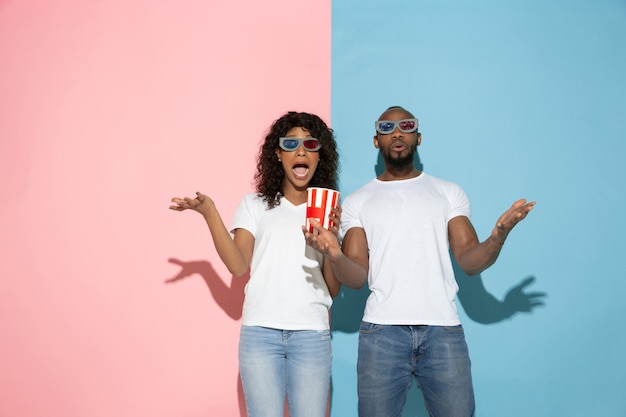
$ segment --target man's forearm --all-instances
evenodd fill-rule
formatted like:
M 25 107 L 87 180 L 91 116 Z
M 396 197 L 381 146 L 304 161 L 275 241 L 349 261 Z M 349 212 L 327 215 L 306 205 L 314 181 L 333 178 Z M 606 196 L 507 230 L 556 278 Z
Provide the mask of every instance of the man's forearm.
M 501 244 L 497 239 L 491 236 L 483 242 L 476 245 L 458 257 L 456 260 L 458 264 L 465 273 L 469 275 L 477 275 L 485 270 L 495 263 L 502 249 L 504 243 L 503 239 Z
M 366 267 L 352 260 L 342 253 L 334 259 L 329 259 L 336 278 L 344 285 L 353 289 L 360 289 L 367 281 L 368 272 Z

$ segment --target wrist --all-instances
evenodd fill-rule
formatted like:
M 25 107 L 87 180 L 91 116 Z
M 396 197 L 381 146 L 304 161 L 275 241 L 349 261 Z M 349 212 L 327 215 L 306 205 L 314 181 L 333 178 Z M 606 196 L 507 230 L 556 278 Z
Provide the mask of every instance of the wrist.
M 503 246 L 506 239 L 506 236 L 497 237 L 492 234 L 489 238 L 490 242 L 498 246 Z
M 329 248 L 329 250 L 326 256 L 326 257 L 330 262 L 334 264 L 341 261 L 341 260 L 344 256 L 344 255 L 340 248 Z

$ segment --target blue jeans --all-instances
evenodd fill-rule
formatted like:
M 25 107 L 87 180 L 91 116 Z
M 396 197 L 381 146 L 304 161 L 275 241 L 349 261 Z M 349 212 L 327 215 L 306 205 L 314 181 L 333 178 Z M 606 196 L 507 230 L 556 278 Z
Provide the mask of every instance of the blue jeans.
M 331 350 L 331 336 L 329 330 L 320 331 L 306 330 L 293 331 L 251 326 L 242 326 L 239 345 L 239 362 L 241 378 L 249 417 L 283 417 L 285 398 L 287 398 L 290 417 L 325 417 L 329 393 L 332 355 Z
M 359 417 L 401 417 L 407 394 L 414 378 L 423 395 L 426 407 L 430 417 L 472 417 L 475 408 L 470 361 L 463 328 L 459 326 L 414 326 L 382 325 L 362 322 L 359 335 L 358 360 L 358 407 Z

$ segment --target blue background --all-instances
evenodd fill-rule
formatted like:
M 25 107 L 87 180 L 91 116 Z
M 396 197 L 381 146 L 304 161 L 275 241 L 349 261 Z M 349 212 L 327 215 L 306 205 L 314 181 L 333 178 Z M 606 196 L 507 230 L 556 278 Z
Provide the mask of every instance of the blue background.
M 478 417 L 626 416 L 626 378 L 624 321 L 626 226 L 622 220 L 626 204 L 622 159 L 626 153 L 626 1 L 578 1 L 489 1 L 357 1 L 337 0 L 332 3 L 332 119 L 341 151 L 341 192 L 345 196 L 375 176 L 380 162 L 373 144 L 373 122 L 389 105 L 402 105 L 418 116 L 423 137 L 418 156 L 425 172 L 461 184 L 472 202 L 472 221 L 482 241 L 488 236 L 498 216 L 520 197 L 538 201 L 530 216 L 512 232 L 497 263 L 479 276 L 468 277 L 458 273 L 460 316 L 465 327 L 472 360 Z M 356 417 L 356 375 L 357 329 L 366 292 L 343 289 L 333 308 L 334 347 L 332 416 Z M 413 385 L 403 416 L 427 416 L 418 391 Z M 529 300 L 544 304 L 527 312 Z

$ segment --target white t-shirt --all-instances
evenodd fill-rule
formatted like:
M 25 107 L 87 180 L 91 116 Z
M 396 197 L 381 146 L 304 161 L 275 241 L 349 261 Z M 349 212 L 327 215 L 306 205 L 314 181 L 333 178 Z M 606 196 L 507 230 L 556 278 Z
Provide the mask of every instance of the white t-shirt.
M 242 199 L 234 215 L 231 231 L 240 228 L 248 230 L 254 237 L 254 250 L 251 262 L 250 279 L 245 289 L 242 324 L 249 326 L 258 326 L 288 330 L 322 330 L 329 329 L 329 319 L 328 310 L 333 302 L 322 274 L 323 255 L 307 245 L 300 226 L 305 225 L 306 211 L 306 204 L 295 206 L 286 199 L 281 197 L 280 205 L 268 210 L 266 202 L 255 194 L 247 194 Z
M 374 179 L 347 197 L 342 206 L 341 226 L 343 236 L 352 227 L 364 228 L 369 248 L 369 271 L 368 284 L 372 292 L 367 301 L 363 321 L 381 324 L 414 325 L 455 325 L 460 324 L 455 302 L 458 286 L 455 279 L 449 252 L 448 231 L 448 221 L 457 216 L 470 216 L 470 206 L 467 196 L 459 185 L 423 174 L 411 179 L 394 181 L 382 181 Z

